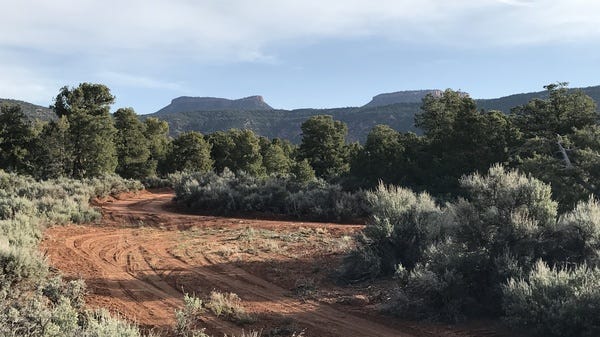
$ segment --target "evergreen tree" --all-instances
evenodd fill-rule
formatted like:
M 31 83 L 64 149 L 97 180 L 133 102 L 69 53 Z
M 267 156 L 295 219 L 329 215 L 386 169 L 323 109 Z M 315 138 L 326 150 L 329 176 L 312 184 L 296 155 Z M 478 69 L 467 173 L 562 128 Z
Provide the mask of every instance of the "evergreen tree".
M 294 178 L 297 182 L 305 184 L 312 181 L 316 178 L 315 172 L 307 160 L 304 159 L 299 161 L 295 162 L 291 165 L 290 171 Z
M 234 172 L 243 171 L 252 175 L 262 175 L 266 172 L 263 166 L 263 159 L 261 153 L 261 149 L 260 140 L 252 130 L 246 130 L 232 129 L 226 132 L 218 131 L 208 136 L 208 140 L 212 146 L 211 155 L 215 162 L 215 169 L 220 174 L 226 167 Z
M 21 109 L 19 105 L 2 105 L 0 108 L 0 167 L 7 171 L 25 173 L 30 169 L 29 157 L 31 144 L 33 137 L 33 131 L 31 126 Z
M 423 130 L 427 139 L 428 145 L 426 152 L 430 157 L 429 163 L 421 167 L 424 174 L 428 176 L 429 182 L 428 186 L 430 190 L 439 193 L 455 192 L 458 188 L 458 180 L 461 176 L 478 171 L 482 172 L 488 169 L 493 163 L 503 163 L 508 160 L 509 150 L 519 137 L 518 131 L 512 124 L 508 117 L 499 112 L 486 112 L 478 110 L 475 101 L 465 94 L 447 89 L 440 98 L 429 95 L 423 99 L 422 111 L 415 116 L 415 124 Z
M 301 127 L 302 133 L 302 141 L 298 151 L 299 159 L 307 159 L 314 170 L 317 176 L 329 179 L 340 176 L 348 171 L 349 167 L 346 143 L 346 135 L 348 131 L 346 124 L 340 121 L 334 121 L 331 116 L 319 115 L 321 116 L 313 116 L 303 123 Z
M 55 99 L 54 110 L 59 117 L 66 116 L 69 123 L 69 136 L 73 152 L 73 164 L 72 173 L 74 177 L 93 177 L 114 172 L 117 165 L 117 156 L 114 141 L 116 131 L 109 110 L 114 98 L 107 87 L 101 84 L 82 83 L 76 88 L 63 87 Z
M 116 172 L 123 177 L 139 179 L 150 176 L 155 174 L 156 170 L 155 163 L 149 160 L 150 156 L 149 143 L 144 134 L 145 129 L 144 125 L 139 119 L 137 115 L 132 108 L 121 108 L 114 113 L 115 125 L 117 131 L 115 139 L 118 161 Z
M 162 174 L 166 173 L 166 157 L 170 145 L 169 130 L 169 126 L 167 122 L 151 117 L 144 120 L 144 134 L 149 146 L 150 156 L 149 160 L 152 167 L 156 167 L 158 171 Z
M 276 143 L 270 143 L 264 152 L 263 157 L 263 165 L 265 168 L 267 174 L 286 174 L 290 172 L 291 163 L 291 159 L 287 156 L 284 150 L 281 146 Z
M 213 161 L 210 156 L 211 146 L 203 137 L 200 133 L 192 131 L 183 133 L 173 140 L 170 151 L 167 156 L 167 160 L 169 164 L 169 172 L 182 171 L 205 172 L 212 170 L 213 165 Z
M 72 175 L 73 161 L 73 151 L 69 133 L 69 123 L 66 116 L 64 116 L 55 121 L 51 121 L 43 126 L 42 130 L 36 140 L 33 149 L 34 176 L 43 179 L 55 178 Z
M 228 169 L 233 170 L 235 164 L 232 160 L 231 155 L 235 146 L 234 140 L 230 137 L 229 133 L 221 131 L 218 131 L 208 135 L 207 139 L 211 146 L 211 157 L 214 161 L 214 168 L 217 173 L 222 173 L 225 168 L 230 168 Z
M 364 147 L 358 151 L 357 155 L 353 158 L 350 175 L 353 177 L 356 184 L 362 187 L 374 187 L 380 180 L 387 184 L 396 183 L 400 180 L 397 174 L 401 172 L 399 165 L 401 165 L 400 161 L 404 151 L 404 146 L 400 141 L 400 134 L 396 131 L 386 125 L 377 125 L 369 133 Z
M 234 165 L 229 168 L 235 172 L 242 171 L 255 176 L 264 175 L 265 173 L 265 169 L 263 165 L 263 159 L 260 150 L 260 146 L 259 139 L 253 131 L 246 129 L 242 130 L 232 129 L 228 133 L 235 145 L 230 155 L 231 160 Z
M 522 106 L 514 108 L 512 112 L 515 123 L 523 133 L 525 140 L 517 149 L 512 162 L 522 170 L 551 185 L 554 198 L 559 201 L 561 211 L 572 208 L 578 201 L 585 200 L 592 194 L 600 197 L 600 185 L 598 181 L 598 158 L 600 158 L 600 133 L 598 123 L 600 116 L 592 99 L 580 91 L 569 91 L 564 82 L 545 86 L 548 91 L 548 99 L 535 99 Z

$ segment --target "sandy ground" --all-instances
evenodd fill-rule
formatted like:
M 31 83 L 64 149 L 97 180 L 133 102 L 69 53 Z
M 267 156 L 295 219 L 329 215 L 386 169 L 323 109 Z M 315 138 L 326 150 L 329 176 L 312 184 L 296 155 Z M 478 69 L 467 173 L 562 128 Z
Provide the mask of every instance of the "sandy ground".
M 464 328 L 404 321 L 378 314 L 378 304 L 388 296 L 384 290 L 393 288 L 393 282 L 348 287 L 336 285 L 331 276 L 343 255 L 353 247 L 352 235 L 363 227 L 352 225 L 247 219 L 185 214 L 177 211 L 171 201 L 173 194 L 167 191 L 123 195 L 117 199 L 107 199 L 97 203 L 103 214 L 102 222 L 94 225 L 54 227 L 47 230 L 41 248 L 53 266 L 69 278 L 83 278 L 88 286 L 87 305 L 92 308 L 105 308 L 158 333 L 168 334 L 175 321 L 174 311 L 182 307 L 183 293 L 189 293 L 205 299 L 212 290 L 237 293 L 248 312 L 256 318 L 255 323 L 243 325 L 216 316 L 208 311 L 199 317 L 200 324 L 215 336 L 238 334 L 243 330 L 261 330 L 264 336 L 290 336 L 292 332 L 304 332 L 304 336 L 386 336 L 411 337 L 434 336 L 504 336 L 481 323 Z

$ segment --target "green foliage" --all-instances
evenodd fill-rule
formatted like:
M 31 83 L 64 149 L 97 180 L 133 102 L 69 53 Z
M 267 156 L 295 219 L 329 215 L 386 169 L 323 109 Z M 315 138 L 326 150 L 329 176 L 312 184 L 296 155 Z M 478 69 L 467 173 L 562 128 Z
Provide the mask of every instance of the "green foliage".
M 282 147 L 278 143 L 274 142 L 267 145 L 262 157 L 263 157 L 263 165 L 265 169 L 267 174 L 289 174 L 291 169 L 292 164 L 292 160 Z
M 4 292 L 17 287 L 22 288 L 26 288 L 38 282 L 46 276 L 47 268 L 43 260 L 33 251 L 27 247 L 14 246 L 4 240 L 0 242 L 0 292 Z
M 33 132 L 30 125 L 21 109 L 18 105 L 0 105 L 0 168 L 13 172 L 24 172 L 29 170 L 29 165 L 31 143 L 33 138 Z
M 167 160 L 169 164 L 169 172 L 183 171 L 200 172 L 207 172 L 211 170 L 213 165 L 213 161 L 210 156 L 211 146 L 208 142 L 206 142 L 201 134 L 193 131 L 180 134 L 177 138 L 173 140 L 170 151 L 167 156 Z
M 302 142 L 298 150 L 299 159 L 307 159 L 318 177 L 329 179 L 340 175 L 347 172 L 349 168 L 346 143 L 346 136 L 348 132 L 347 125 L 341 122 L 333 120 L 331 116 L 322 115 L 311 117 L 302 124 Z
M 429 95 L 423 100 L 422 112 L 415 116 L 415 124 L 423 130 L 428 141 L 425 151 L 429 157 L 426 162 L 422 162 L 420 168 L 424 170 L 420 174 L 428 177 L 427 190 L 437 193 L 456 192 L 458 179 L 463 175 L 486 170 L 491 164 L 507 162 L 510 147 L 519 139 L 519 132 L 512 124 L 510 119 L 504 114 L 497 112 L 484 112 L 478 110 L 474 100 L 462 93 L 450 90 L 446 90 L 440 98 Z
M 211 155 L 215 162 L 215 169 L 218 173 L 223 172 L 225 167 L 234 172 L 238 172 L 242 171 L 254 175 L 261 175 L 265 174 L 265 168 L 263 165 L 263 158 L 261 152 L 260 139 L 255 133 L 250 130 L 232 129 L 226 132 L 216 132 L 208 136 L 208 141 L 212 146 Z
M 557 134 L 564 135 L 571 133 L 575 129 L 579 129 L 589 125 L 596 124 L 599 120 L 599 116 L 597 111 L 595 102 L 588 96 L 581 91 L 568 91 L 566 82 L 548 85 L 544 87 L 548 92 L 548 99 L 533 99 L 524 105 L 515 107 L 512 111 L 517 125 L 527 138 L 542 137 L 552 137 Z
M 138 327 L 121 319 L 112 317 L 109 313 L 104 310 L 93 312 L 88 313 L 84 326 L 73 336 L 92 337 L 112 337 L 116 336 L 123 337 L 144 337 L 142 336 L 152 337 L 152 334 L 143 334 Z
M 217 173 L 222 173 L 226 167 L 230 169 L 235 166 L 231 158 L 230 154 L 235 146 L 234 140 L 230 137 L 228 133 L 221 131 L 217 131 L 207 136 L 207 140 L 211 146 L 211 157 L 214 161 L 214 168 Z
M 199 324 L 198 316 L 205 311 L 204 309 L 202 300 L 186 293 L 184 296 L 184 308 L 175 311 L 176 325 L 174 330 L 176 337 L 209 337 L 204 332 L 205 329 L 198 326 Z
M 69 123 L 65 115 L 55 121 L 51 121 L 43 126 L 41 132 L 35 140 L 32 150 L 34 167 L 32 174 L 38 178 L 44 179 L 57 178 L 65 176 L 71 176 L 73 167 L 73 149 L 70 141 L 69 128 Z
M 537 336 L 559 337 L 568 336 L 592 337 L 600 335 L 600 269 L 588 267 L 584 264 L 570 270 L 562 268 L 551 268 L 540 260 L 526 278 L 511 278 L 503 287 L 504 300 L 503 305 L 507 321 L 514 326 L 529 329 Z
M 69 138 L 72 145 L 73 157 L 73 167 L 72 172 L 74 177 L 93 177 L 113 173 L 117 165 L 117 155 L 114 142 L 116 131 L 109 111 L 110 105 L 114 102 L 114 98 L 107 87 L 100 84 L 82 83 L 76 88 L 63 87 L 55 99 L 54 110 L 59 117 L 66 116 L 69 122 Z
M 42 230 L 45 225 L 90 222 L 99 218 L 100 214 L 89 205 L 90 198 L 142 187 L 133 181 L 127 181 L 115 176 L 78 181 L 64 178 L 45 181 L 37 181 L 30 177 L 26 177 L 0 171 L 0 336 L 38 336 L 42 337 L 77 336 L 142 336 L 136 327 L 110 317 L 106 314 L 86 314 L 83 310 L 83 294 L 85 290 L 83 282 L 77 280 L 66 282 L 57 277 L 48 278 L 50 273 L 44 259 L 38 251 L 38 245 Z
M 513 108 L 513 119 L 525 136 L 525 140 L 521 146 L 516 149 L 513 160 L 520 169 L 531 174 L 547 183 L 551 184 L 554 197 L 559 201 L 562 211 L 568 210 L 580 201 L 588 199 L 589 194 L 600 195 L 600 188 L 597 184 L 600 153 L 600 133 L 598 123 L 600 116 L 592 99 L 580 91 L 569 91 L 566 87 L 566 82 L 547 86 L 548 99 L 535 99 L 524 105 Z
M 305 184 L 316 179 L 316 175 L 314 169 L 311 167 L 309 162 L 305 159 L 298 161 L 293 163 L 290 169 L 291 176 L 293 177 L 295 181 L 301 184 Z
M 548 249 L 548 255 L 547 260 L 554 261 L 563 261 L 568 264 L 577 264 L 586 263 L 592 266 L 600 266 L 600 203 L 591 197 L 587 202 L 581 202 L 571 211 L 564 214 L 560 217 L 552 234 L 552 240 Z
M 440 238 L 442 230 L 440 224 L 441 209 L 437 206 L 432 198 L 426 193 L 416 194 L 407 189 L 380 184 L 375 191 L 367 192 L 366 197 L 370 207 L 370 217 L 363 232 L 372 248 L 380 259 L 381 269 L 382 274 L 392 274 L 398 264 L 411 269 L 421 258 L 422 251 L 428 246 Z
M 150 153 L 149 164 L 150 167 L 154 167 L 161 173 L 167 173 L 167 168 L 166 157 L 169 149 L 170 141 L 168 136 L 169 132 L 169 126 L 167 122 L 159 120 L 155 118 L 146 118 L 144 121 L 144 134 L 148 143 Z
M 552 200 L 550 187 L 535 178 L 495 165 L 485 175 L 473 174 L 462 178 L 459 182 L 466 198 L 450 202 L 440 209 L 429 196 L 416 194 L 406 189 L 382 186 L 366 195 L 370 202 L 372 215 L 361 239 L 362 245 L 345 261 L 346 275 L 351 275 L 356 280 L 379 274 L 390 274 L 393 265 L 401 287 L 389 309 L 406 317 L 437 319 L 454 321 L 473 316 L 501 315 L 506 292 L 504 285 L 510 279 L 519 279 L 526 283 L 540 258 L 551 264 L 571 267 L 583 264 L 597 266 L 600 247 L 600 205 L 594 199 L 580 205 L 572 211 L 558 218 L 556 202 Z M 586 310 L 576 304 L 573 308 L 561 307 L 558 300 L 553 305 L 559 310 Z M 540 328 L 543 323 L 530 320 L 530 327 Z M 531 306 L 519 312 L 522 315 L 536 306 Z
M 350 175 L 354 177 L 361 182 L 363 186 L 375 186 L 380 181 L 388 183 L 397 183 L 401 178 L 402 171 L 400 168 L 402 161 L 403 153 L 405 149 L 399 133 L 388 126 L 384 125 L 377 125 L 369 133 L 364 147 L 358 153 L 352 162 Z
M 210 295 L 208 303 L 206 305 L 217 317 L 224 316 L 225 318 L 241 324 L 251 323 L 255 321 L 255 320 L 245 309 L 242 304 L 242 301 L 238 295 L 234 293 L 224 293 L 216 291 L 212 291 Z
M 359 192 L 354 194 L 343 191 L 339 185 L 333 185 L 320 180 L 300 183 L 293 177 L 277 176 L 257 177 L 242 173 L 235 174 L 226 169 L 222 174 L 218 175 L 212 172 L 183 174 L 175 183 L 176 201 L 180 204 L 192 209 L 227 214 L 238 212 L 263 212 L 286 215 L 298 218 L 325 220 L 353 219 L 364 214 L 363 194 Z
M 69 116 L 78 110 L 82 110 L 91 115 L 103 115 L 109 111 L 110 106 L 114 103 L 115 97 L 110 93 L 110 89 L 104 85 L 100 84 L 86 83 L 82 83 L 76 88 L 62 87 L 55 99 L 52 108 L 59 117 L 65 116 Z
M 115 125 L 117 132 L 115 138 L 115 144 L 117 152 L 118 163 L 116 171 L 121 177 L 139 179 L 148 176 L 154 175 L 156 170 L 156 162 L 150 161 L 150 144 L 144 133 L 145 131 L 145 125 L 139 120 L 137 115 L 132 108 L 121 108 L 116 111 L 114 115 Z

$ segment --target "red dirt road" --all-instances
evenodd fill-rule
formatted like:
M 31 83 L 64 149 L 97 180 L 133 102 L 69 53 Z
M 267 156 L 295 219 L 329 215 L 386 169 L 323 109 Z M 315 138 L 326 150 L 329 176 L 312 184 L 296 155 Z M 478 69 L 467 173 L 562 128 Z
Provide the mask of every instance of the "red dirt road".
M 245 327 L 246 331 L 252 328 L 267 330 L 290 322 L 307 336 L 380 336 L 389 337 L 456 336 L 492 336 L 488 331 L 461 330 L 407 323 L 391 323 L 392 319 L 371 319 L 352 308 L 346 310 L 338 305 L 327 304 L 322 301 L 294 297 L 284 281 L 275 283 L 262 276 L 254 263 L 227 263 L 213 251 L 232 239 L 227 239 L 228 231 L 243 228 L 292 232 L 298 228 L 322 230 L 335 237 L 350 235 L 362 226 L 239 219 L 175 213 L 171 204 L 172 194 L 143 192 L 137 195 L 124 196 L 119 200 L 111 200 L 101 203 L 103 218 L 100 225 L 54 227 L 47 230 L 41 249 L 46 253 L 52 265 L 68 277 L 85 279 L 90 294 L 85 298 L 89 306 L 95 308 L 104 307 L 146 327 L 161 332 L 168 332 L 175 320 L 174 311 L 182 306 L 183 292 L 205 294 L 213 289 L 233 292 L 239 295 L 248 311 L 257 317 L 257 324 Z M 242 327 L 206 312 L 201 318 L 203 326 L 214 336 L 240 334 Z M 297 261 L 276 250 L 271 256 L 275 260 Z M 298 276 L 290 271 L 287 282 L 293 281 Z M 204 241 L 193 241 L 192 232 Z M 312 251 L 302 253 L 309 257 Z M 282 267 L 284 278 L 287 269 Z

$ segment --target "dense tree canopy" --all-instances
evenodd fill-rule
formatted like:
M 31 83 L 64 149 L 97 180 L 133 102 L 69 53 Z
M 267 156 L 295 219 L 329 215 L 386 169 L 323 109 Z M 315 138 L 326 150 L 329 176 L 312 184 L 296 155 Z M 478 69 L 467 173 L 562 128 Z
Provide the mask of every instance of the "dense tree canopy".
M 42 130 L 36 140 L 32 150 L 34 164 L 33 175 L 39 178 L 47 179 L 51 178 L 68 177 L 72 176 L 73 162 L 73 151 L 69 131 L 69 123 L 67 117 L 64 116 L 55 121 L 51 121 L 43 126 Z
M 254 175 L 263 175 L 266 171 L 263 162 L 260 140 L 256 134 L 250 130 L 232 129 L 226 132 L 219 131 L 209 135 L 208 140 L 212 147 L 211 155 L 215 162 L 215 170 L 220 173 L 226 168 L 234 172 L 242 171 Z
M 59 117 L 66 116 L 69 122 L 69 132 L 73 155 L 73 165 L 72 174 L 76 177 L 92 177 L 114 172 L 117 165 L 117 155 L 114 140 L 116 132 L 110 113 L 110 105 L 114 102 L 114 98 L 107 87 L 101 84 L 81 83 L 78 87 L 74 88 L 63 87 L 55 99 L 54 110 Z
M 19 106 L 15 105 L 2 105 L 0 108 L 0 166 L 8 171 L 17 172 L 29 172 L 30 144 L 33 138 L 33 132 L 29 123 L 25 118 L 24 114 Z
M 213 161 L 210 156 L 211 146 L 200 133 L 191 131 L 183 133 L 173 140 L 171 148 L 167 157 L 167 161 L 169 166 L 169 172 L 184 171 L 207 172 L 213 169 Z
M 155 163 L 149 160 L 150 156 L 149 142 L 145 135 L 145 126 L 139 119 L 137 115 L 132 108 L 121 108 L 116 111 L 114 115 L 115 125 L 117 132 L 115 138 L 115 144 L 117 152 L 118 162 L 116 172 L 123 177 L 140 179 L 155 174 L 156 168 Z
M 149 159 L 150 163 L 150 167 L 155 167 L 159 173 L 166 173 L 166 158 L 169 148 L 170 143 L 169 134 L 169 126 L 167 122 L 154 118 L 148 118 L 144 120 L 144 135 L 148 143 L 150 155 Z
M 598 162 L 600 157 L 599 126 L 600 115 L 593 100 L 579 91 L 568 91 L 563 83 L 546 86 L 548 93 L 548 99 L 535 99 L 525 105 L 513 108 L 513 117 L 517 126 L 525 136 L 522 145 L 516 149 L 513 159 L 516 166 L 546 182 L 551 184 L 554 196 L 560 203 L 562 209 L 572 208 L 578 201 L 584 200 L 591 194 L 600 195 L 600 190 L 598 184 Z
M 416 115 L 415 120 L 417 126 L 423 129 L 428 145 L 426 152 L 431 158 L 429 168 L 423 167 L 429 176 L 431 182 L 428 187 L 437 192 L 451 192 L 458 187 L 458 179 L 463 175 L 478 171 L 483 172 L 492 164 L 507 162 L 510 147 L 519 139 L 519 133 L 507 116 L 498 112 L 486 112 L 478 110 L 473 99 L 463 93 L 450 90 L 446 90 L 439 98 L 429 95 L 423 100 L 422 112 Z
M 349 170 L 348 155 L 346 143 L 346 137 L 348 130 L 346 125 L 342 122 L 334 120 L 331 116 L 323 115 L 311 117 L 301 125 L 302 135 L 302 141 L 298 150 L 299 159 L 307 159 L 318 177 L 331 178 L 344 174 Z

